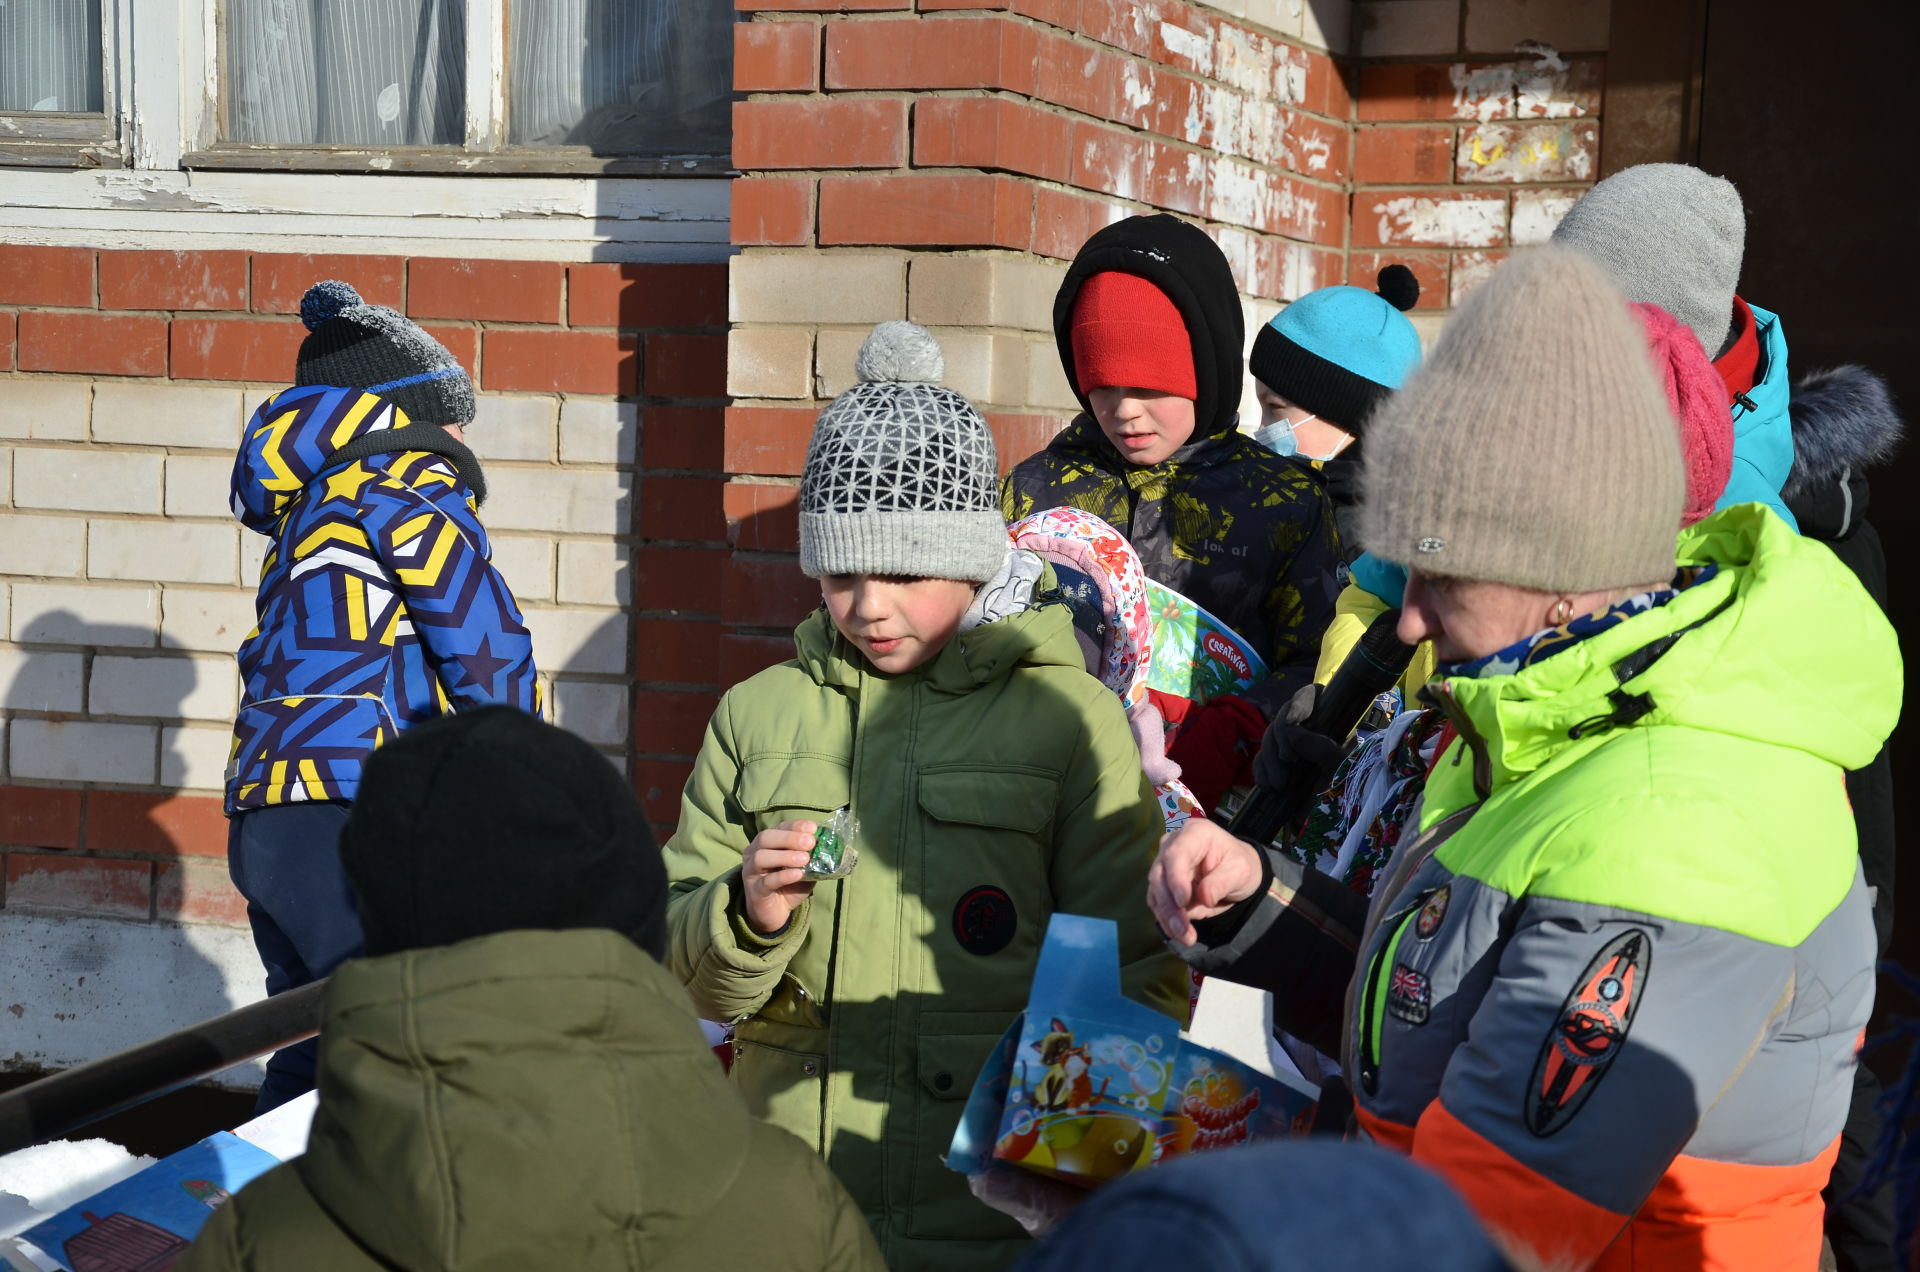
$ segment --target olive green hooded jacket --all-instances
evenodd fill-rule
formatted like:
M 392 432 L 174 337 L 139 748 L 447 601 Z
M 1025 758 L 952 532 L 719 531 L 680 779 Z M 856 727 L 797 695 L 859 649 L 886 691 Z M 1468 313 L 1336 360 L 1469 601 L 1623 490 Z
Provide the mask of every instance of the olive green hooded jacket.
M 449 946 L 347 963 L 327 988 L 319 1077 L 321 1101 L 306 1154 L 259 1177 L 214 1214 L 175 1272 L 392 1269 L 470 1272 L 541 1269 L 705 1272 L 734 1264 L 793 1272 L 881 1272 L 883 1265 L 858 1211 L 816 1156 L 789 1134 L 751 1119 L 704 1041 L 683 991 L 656 962 L 621 935 L 598 930 L 507 932 Z
M 1185 1021 L 1187 976 L 1158 937 L 1143 892 L 1163 821 L 1117 697 L 1086 673 L 1065 605 L 1044 603 L 955 636 L 927 665 L 899 675 L 878 674 L 818 611 L 796 630 L 797 657 L 735 686 L 719 704 L 684 797 L 679 828 L 665 852 L 672 888 L 668 966 L 686 982 L 699 1009 L 713 1019 L 739 1022 L 733 1076 L 756 1111 L 817 1146 L 866 1213 L 894 1270 L 1006 1268 L 1025 1246 L 1019 1226 L 970 1197 L 965 1180 L 941 1164 L 964 1101 L 990 1049 L 1024 1005 L 1050 913 L 1058 911 L 1108 917 L 1120 923 L 1124 986 L 1138 999 Z M 757 939 L 740 915 L 741 852 L 760 830 L 793 819 L 823 820 L 844 804 L 860 819 L 859 864 L 847 879 L 820 883 L 777 939 Z M 1055 586 L 1049 569 L 1037 594 Z

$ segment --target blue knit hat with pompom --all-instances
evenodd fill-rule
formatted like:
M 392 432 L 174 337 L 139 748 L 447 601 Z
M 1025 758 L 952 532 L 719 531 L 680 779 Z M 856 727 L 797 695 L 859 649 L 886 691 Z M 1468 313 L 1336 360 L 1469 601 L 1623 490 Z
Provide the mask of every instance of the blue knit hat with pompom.
M 356 388 L 376 393 L 396 405 L 414 422 L 444 425 L 469 423 L 475 415 L 474 389 L 469 376 L 448 350 L 419 326 L 391 308 L 366 304 L 352 286 L 335 279 L 316 283 L 303 297 L 299 314 L 310 333 L 297 355 L 295 384 Z
M 1393 263 L 1379 272 L 1376 292 L 1345 285 L 1318 289 L 1291 303 L 1258 332 L 1248 366 L 1252 375 L 1276 394 L 1351 433 L 1361 435 L 1367 419 L 1420 363 L 1421 349 L 1417 332 L 1404 313 L 1416 303 L 1421 288 L 1408 267 Z

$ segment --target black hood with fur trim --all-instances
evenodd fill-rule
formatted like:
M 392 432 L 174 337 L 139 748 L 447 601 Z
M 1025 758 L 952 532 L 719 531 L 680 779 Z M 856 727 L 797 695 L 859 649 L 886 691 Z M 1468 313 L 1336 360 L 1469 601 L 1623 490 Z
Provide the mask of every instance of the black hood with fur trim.
M 1806 374 L 1793 387 L 1789 409 L 1795 452 L 1794 466 L 1781 493 L 1806 535 L 1825 541 L 1847 539 L 1864 520 L 1868 499 L 1867 470 L 1888 460 L 1901 442 L 1905 427 L 1884 379 L 1863 367 L 1847 365 Z
M 1059 352 L 1070 384 L 1073 380 L 1072 313 L 1080 289 L 1092 275 L 1110 271 L 1136 275 L 1152 283 L 1170 298 L 1180 313 L 1189 332 L 1197 387 L 1195 440 L 1226 435 L 1235 429 L 1244 376 L 1244 317 L 1231 267 L 1218 245 L 1199 227 L 1168 214 L 1128 217 L 1093 234 L 1077 254 L 1057 294 L 1053 318 Z M 1083 386 L 1071 384 L 1082 409 L 1091 417 L 1092 408 Z

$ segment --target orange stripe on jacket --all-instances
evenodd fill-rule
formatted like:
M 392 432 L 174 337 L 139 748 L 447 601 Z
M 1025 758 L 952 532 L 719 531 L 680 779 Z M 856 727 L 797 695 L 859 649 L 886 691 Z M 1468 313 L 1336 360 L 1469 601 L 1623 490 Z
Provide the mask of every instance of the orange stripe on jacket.
M 1440 1173 L 1460 1192 L 1488 1227 L 1517 1245 L 1533 1251 L 1545 1264 L 1587 1267 L 1606 1250 L 1629 1221 L 1629 1217 L 1598 1206 L 1542 1176 L 1466 1125 L 1436 1100 L 1428 1105 L 1415 1127 L 1412 1157 Z
M 1371 1113 L 1357 1103 L 1354 1110 L 1355 1117 L 1367 1134 L 1377 1143 L 1411 1156 L 1413 1149 L 1414 1128 L 1384 1119 Z
M 1635 1217 L 1629 1232 L 1596 1266 L 1596 1272 L 1624 1272 L 1628 1269 L 1683 1269 L 1700 1272 L 1804 1272 L 1819 1266 L 1824 1210 L 1821 1192 L 1828 1182 L 1840 1142 L 1838 1137 L 1810 1162 L 1784 1166 L 1740 1165 L 1687 1156 L 1677 1157 Z

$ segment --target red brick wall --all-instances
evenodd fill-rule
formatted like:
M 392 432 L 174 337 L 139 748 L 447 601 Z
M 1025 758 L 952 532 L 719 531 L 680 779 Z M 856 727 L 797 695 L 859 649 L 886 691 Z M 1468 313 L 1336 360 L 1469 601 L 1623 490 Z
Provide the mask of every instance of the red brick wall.
M 1559 69 L 1534 60 L 1373 63 L 1359 68 L 1356 108 L 1349 282 L 1370 287 L 1380 267 L 1392 261 L 1408 265 L 1422 282 L 1421 309 L 1452 307 L 1515 246 L 1543 242 L 1566 208 L 1599 174 L 1599 126 L 1605 59 L 1576 56 Z
M 736 28 L 735 88 L 753 96 L 736 107 L 734 158 L 751 175 L 735 184 L 734 239 L 743 246 L 811 244 L 1013 249 L 1068 260 L 1085 238 L 1115 215 L 1160 208 L 1214 224 L 1246 293 L 1279 298 L 1337 279 L 1346 230 L 1342 184 L 1348 177 L 1350 97 L 1333 58 L 1181 0 L 933 0 L 851 4 L 797 0 L 738 0 L 757 20 Z
M 789 628 L 818 602 L 818 588 L 795 568 L 795 483 L 818 406 L 844 382 L 859 335 L 878 318 L 909 317 L 932 326 L 948 348 L 949 380 L 985 406 L 1008 467 L 1044 444 L 1071 410 L 1045 315 L 1060 267 L 1097 228 L 1130 213 L 1168 210 L 1200 220 L 1224 247 L 1244 293 L 1286 298 L 1345 278 L 1351 106 L 1346 77 L 1329 54 L 1303 45 L 1298 7 L 1253 0 L 1244 20 L 1180 0 L 735 0 L 752 19 L 736 27 L 734 143 L 733 240 L 745 253 L 734 265 L 735 402 L 725 416 L 725 557 L 708 545 L 654 557 L 660 575 L 690 589 L 703 571 L 715 572 L 702 603 L 720 605 L 695 638 L 663 626 L 660 635 L 688 650 L 684 672 L 702 677 L 654 704 L 684 730 L 685 752 L 658 758 L 654 816 L 667 820 L 716 690 L 790 653 Z M 923 265 L 959 254 L 978 269 L 932 276 Z
M 296 317 L 300 296 L 315 279 L 337 277 L 352 282 L 368 302 L 399 307 L 447 345 L 485 392 L 553 392 L 717 401 L 723 394 L 725 267 L 721 265 L 632 265 L 231 252 L 112 251 L 0 244 L 0 370 L 280 384 L 288 381 L 304 330 Z M 651 354 L 643 382 L 643 342 Z
M 716 566 L 688 571 L 678 585 L 657 577 L 656 561 L 722 557 L 727 534 L 721 507 L 727 267 L 723 264 L 568 263 L 222 251 L 120 251 L 0 244 L 0 393 L 19 401 L 30 386 L 120 384 L 132 379 L 184 389 L 247 385 L 247 401 L 289 382 L 303 330 L 296 313 L 304 289 L 319 278 L 346 278 L 370 301 L 400 308 L 440 339 L 470 371 L 480 392 L 545 403 L 548 453 L 540 468 L 539 481 L 565 483 L 570 469 L 569 410 L 579 405 L 637 409 L 638 454 L 615 461 L 610 440 L 595 439 L 591 465 L 605 489 L 616 461 L 635 510 L 621 525 L 606 525 L 606 507 L 567 507 L 557 518 L 559 566 L 548 541 L 548 609 L 563 606 L 568 547 L 592 544 L 568 533 L 575 513 L 593 518 L 597 541 L 615 549 L 599 596 L 575 598 L 607 606 L 631 582 L 626 656 L 595 660 L 601 679 L 573 685 L 580 694 L 616 694 L 628 737 L 595 737 L 633 767 L 642 794 L 651 790 L 653 756 L 687 753 L 688 715 L 657 706 L 710 699 L 718 676 L 659 639 L 663 623 L 688 636 L 720 620 L 722 574 Z M 202 764 L 193 790 L 166 789 L 165 762 L 147 790 L 0 777 L 0 895 L 5 904 L 127 918 L 244 923 L 244 911 L 225 880 L 225 824 Z M 217 450 L 184 457 L 165 439 L 88 436 L 86 421 L 47 420 L 47 432 L 17 417 L 4 430 L 15 447 L 62 448 L 78 471 L 110 454 L 169 467 L 166 515 L 175 513 L 172 463 L 212 464 Z M 0 574 L 29 585 L 51 581 L 86 596 L 92 578 L 41 580 L 18 561 L 0 561 Z M 0 519 L 66 527 L 83 539 L 101 515 L 51 522 L 37 510 Z M 0 656 L 24 662 L 51 650 L 10 646 L 0 621 Z M 535 650 L 544 670 L 564 669 L 568 652 L 541 646 Z M 227 665 L 209 645 L 190 645 L 201 669 Z M 226 515 L 217 507 L 194 507 L 187 523 L 209 526 Z M 482 431 L 471 439 L 483 457 L 506 438 Z M 510 486 L 523 464 L 495 470 L 495 487 Z M 152 575 L 156 598 L 168 596 L 164 565 Z M 155 653 L 172 652 L 163 614 Z M 216 727 L 204 718 L 190 731 L 208 741 Z M 241 594 L 252 578 L 215 580 Z M 559 614 L 590 627 L 596 613 Z M 165 718 L 127 727 L 167 730 Z M 122 575 L 103 584 L 126 596 Z M 37 719 L 88 718 L 58 711 Z

